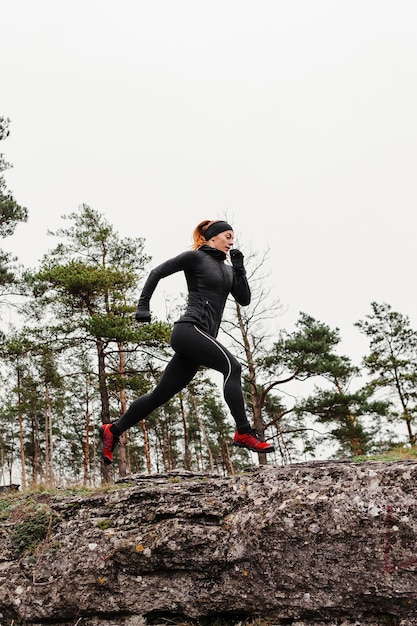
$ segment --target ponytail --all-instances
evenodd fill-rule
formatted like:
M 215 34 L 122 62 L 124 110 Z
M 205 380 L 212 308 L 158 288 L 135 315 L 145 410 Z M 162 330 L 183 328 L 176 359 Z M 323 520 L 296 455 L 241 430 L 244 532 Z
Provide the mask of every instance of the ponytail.
M 194 230 L 193 235 L 193 240 L 192 249 L 197 249 L 203 245 L 207 243 L 207 241 L 204 234 L 208 227 L 214 223 L 214 221 L 208 220 L 204 220 L 198 224 Z

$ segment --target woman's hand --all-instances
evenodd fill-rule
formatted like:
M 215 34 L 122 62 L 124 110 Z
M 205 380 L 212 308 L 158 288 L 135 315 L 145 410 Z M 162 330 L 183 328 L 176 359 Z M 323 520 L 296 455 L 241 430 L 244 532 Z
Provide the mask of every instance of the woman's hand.
M 244 256 L 240 250 L 236 249 L 231 249 L 229 255 L 230 253 L 230 257 L 232 265 L 236 270 L 243 270 L 244 268 Z

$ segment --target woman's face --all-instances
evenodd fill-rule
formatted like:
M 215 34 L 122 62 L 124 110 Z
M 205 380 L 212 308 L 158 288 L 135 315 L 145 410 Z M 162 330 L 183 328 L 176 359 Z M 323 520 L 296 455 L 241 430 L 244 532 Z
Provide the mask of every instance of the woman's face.
M 207 243 L 211 246 L 217 249 L 222 251 L 227 254 L 233 246 L 234 240 L 234 233 L 231 229 L 220 233 L 211 238 Z

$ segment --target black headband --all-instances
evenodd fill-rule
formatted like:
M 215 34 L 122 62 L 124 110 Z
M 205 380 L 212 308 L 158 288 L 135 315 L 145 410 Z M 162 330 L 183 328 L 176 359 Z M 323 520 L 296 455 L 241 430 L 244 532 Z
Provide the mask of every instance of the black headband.
M 217 235 L 222 232 L 229 230 L 233 231 L 233 229 L 231 225 L 224 221 L 217 221 L 208 227 L 204 234 L 206 241 Z

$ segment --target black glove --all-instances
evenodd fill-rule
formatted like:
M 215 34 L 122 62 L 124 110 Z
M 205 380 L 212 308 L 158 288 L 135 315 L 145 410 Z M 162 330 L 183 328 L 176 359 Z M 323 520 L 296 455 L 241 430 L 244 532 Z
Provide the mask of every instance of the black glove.
M 230 249 L 230 257 L 232 265 L 233 266 L 235 270 L 244 270 L 244 256 L 240 250 L 236 249 L 232 249 L 231 251 Z
M 151 315 L 149 310 L 141 308 L 138 306 L 135 313 L 135 319 L 139 322 L 145 323 L 151 321 Z

